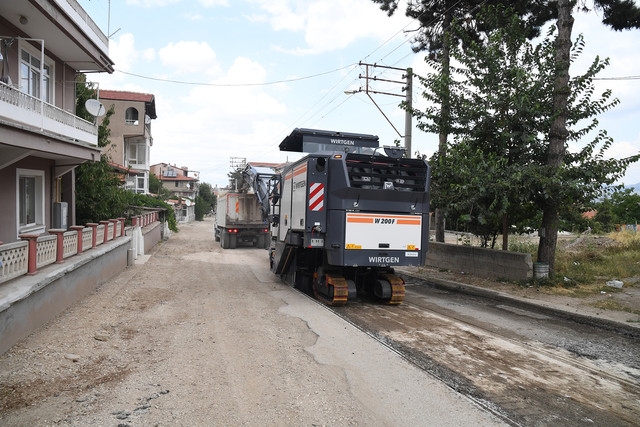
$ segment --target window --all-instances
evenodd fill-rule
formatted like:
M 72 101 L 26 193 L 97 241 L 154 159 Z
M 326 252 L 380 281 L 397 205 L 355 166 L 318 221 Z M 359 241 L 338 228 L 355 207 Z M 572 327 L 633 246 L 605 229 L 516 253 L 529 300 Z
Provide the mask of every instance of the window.
M 145 179 L 144 175 L 140 174 L 137 178 L 136 192 L 139 193 L 145 193 Z
M 18 234 L 29 232 L 39 233 L 44 232 L 45 228 L 44 219 L 45 219 L 44 210 L 44 197 L 45 193 L 44 188 L 44 171 L 24 169 L 17 169 L 17 185 L 16 198 L 18 224 Z
M 34 97 L 42 100 L 48 103 L 53 103 L 52 83 L 51 85 L 53 66 L 46 61 L 42 63 L 40 54 L 23 49 L 21 49 L 20 60 L 20 84 L 21 90 Z
M 128 175 L 126 181 L 126 188 L 134 193 L 145 194 L 147 193 L 147 179 L 144 173 L 139 173 L 141 174 Z
M 145 143 L 137 143 L 129 142 L 128 145 L 127 155 L 127 159 L 128 165 L 146 165 L 146 152 L 147 152 Z
M 128 107 L 125 113 L 125 123 L 129 125 L 138 125 L 138 120 L 139 114 L 137 109 L 133 107 Z

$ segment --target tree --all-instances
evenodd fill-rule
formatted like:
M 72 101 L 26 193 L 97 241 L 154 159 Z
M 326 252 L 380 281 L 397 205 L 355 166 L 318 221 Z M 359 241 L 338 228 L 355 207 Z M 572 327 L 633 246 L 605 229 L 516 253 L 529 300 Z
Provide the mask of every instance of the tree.
M 578 2 L 574 0 L 551 0 L 534 2 L 526 1 L 487 1 L 481 3 L 492 4 L 507 4 L 515 8 L 519 16 L 524 16 L 532 35 L 546 22 L 555 19 L 558 32 L 555 62 L 555 85 L 552 93 L 554 109 L 554 123 L 549 135 L 550 141 L 546 155 L 548 168 L 547 173 L 550 177 L 554 175 L 554 171 L 562 167 L 568 133 L 566 124 L 566 108 L 570 91 L 568 83 L 571 43 L 571 34 L 573 22 L 572 10 Z M 617 31 L 634 28 L 640 28 L 640 8 L 631 0 L 594 0 L 594 7 L 603 12 L 603 23 Z M 550 198 L 544 207 L 540 244 L 538 250 L 538 259 L 549 264 L 549 272 L 553 275 L 559 218 L 558 205 Z M 435 2 L 428 0 L 408 2 L 407 15 L 415 17 L 427 12 L 429 8 L 439 5 L 453 8 L 457 7 L 457 2 Z M 371 0 L 382 5 L 381 8 L 391 15 L 398 7 L 398 0 Z M 441 28 L 444 34 L 448 29 L 436 19 L 429 21 L 421 18 L 421 31 L 428 27 Z M 444 110 L 440 119 L 446 124 L 448 115 Z M 589 11 L 581 0 L 579 9 Z M 433 18 L 445 16 L 440 8 L 440 14 Z M 442 143 L 438 151 L 442 151 Z M 440 157 L 444 157 L 444 151 Z
M 567 125 L 567 108 L 571 90 L 569 86 L 569 78 L 571 43 L 571 35 L 574 19 L 572 15 L 572 9 L 578 3 L 574 0 L 559 0 L 549 3 L 556 5 L 558 35 L 556 40 L 555 77 L 553 92 L 553 112 L 554 120 L 549 133 L 549 143 L 546 162 L 547 166 L 545 173 L 549 180 L 561 184 L 557 179 L 561 176 L 566 150 L 566 144 L 569 133 Z M 540 230 L 541 237 L 538 249 L 538 261 L 549 263 L 549 270 L 552 275 L 554 268 L 559 219 L 559 214 L 561 199 L 550 195 L 545 199 L 542 224 Z M 594 6 L 603 12 L 603 24 L 607 25 L 618 31 L 625 29 L 640 28 L 640 8 L 631 0 L 594 0 Z M 587 10 L 583 4 L 582 9 Z
M 449 86 L 450 48 L 461 41 L 450 33 L 451 24 L 455 19 L 464 30 L 465 39 L 477 42 L 482 39 L 482 33 L 495 28 L 475 19 L 481 10 L 481 5 L 500 4 L 504 3 L 511 6 L 521 16 L 525 16 L 529 38 L 539 35 L 541 25 L 550 18 L 549 9 L 530 1 L 452 0 L 436 1 L 430 0 L 408 1 L 405 15 L 420 21 L 420 29 L 414 39 L 413 51 L 418 52 L 427 51 L 429 59 L 438 61 L 441 67 L 443 79 L 438 101 L 440 108 L 440 113 L 436 122 L 439 137 L 438 160 L 444 162 L 446 158 L 449 134 L 451 133 L 450 102 L 448 91 Z M 435 204 L 436 241 L 444 242 L 444 206 Z M 390 16 L 395 13 L 399 5 L 399 0 L 371 0 L 375 3 L 380 4 L 380 8 Z M 431 181 L 437 186 L 437 182 L 435 178 Z
M 150 173 L 149 176 L 149 192 L 154 194 L 158 194 L 159 193 L 162 186 L 162 182 L 161 181 L 154 173 Z
M 151 173 L 149 175 L 149 192 L 153 194 L 160 200 L 166 200 L 172 197 L 172 194 L 170 190 L 163 186 L 162 182 L 155 174 Z
M 450 103 L 448 90 L 449 86 L 450 48 L 461 40 L 450 33 L 451 23 L 456 19 L 459 28 L 458 33 L 464 35 L 463 40 L 477 42 L 481 41 L 484 33 L 501 26 L 501 22 L 487 23 L 478 18 L 482 5 L 493 5 L 506 3 L 524 19 L 528 38 L 538 37 L 541 26 L 551 18 L 552 13 L 540 3 L 525 0 L 517 1 L 479 0 L 447 0 L 441 1 L 421 0 L 407 2 L 405 15 L 420 21 L 420 29 L 414 39 L 413 52 L 427 51 L 429 59 L 439 61 L 444 79 L 439 94 L 438 104 L 440 109 L 437 121 L 438 147 L 438 161 L 446 161 L 448 138 L 451 131 Z M 444 242 L 445 206 L 435 203 L 436 242 Z M 390 16 L 397 10 L 400 0 L 371 0 L 381 5 L 380 8 Z M 436 177 L 432 181 L 432 188 L 436 193 L 439 187 Z
M 139 210 L 136 206 L 157 207 L 166 209 L 167 220 L 169 228 L 174 232 L 178 232 L 173 207 L 162 201 L 146 195 L 136 194 L 123 188 L 123 177 L 119 175 L 109 161 L 108 155 L 103 153 L 99 161 L 83 163 L 76 168 L 76 223 L 80 224 L 125 216 L 129 212 Z M 76 82 L 76 102 L 77 114 L 81 117 L 92 122 L 95 118 L 89 114 L 84 106 L 87 99 L 94 99 L 98 96 L 96 89 L 92 83 L 88 83 L 84 74 L 78 74 Z M 112 105 L 107 111 L 98 128 L 98 147 L 103 148 L 110 144 L 110 117 L 115 113 Z
M 636 224 L 640 219 L 640 194 L 636 193 L 631 189 L 623 189 L 623 190 L 615 192 L 606 200 L 610 205 L 610 211 L 613 220 L 611 225 L 616 223 L 629 224 Z
M 210 212 L 210 207 L 204 199 L 200 196 L 196 196 L 195 201 L 195 218 L 198 222 L 203 220 L 205 215 Z
M 545 110 L 540 108 L 544 99 L 548 99 L 544 76 L 549 74 L 542 50 L 527 44 L 529 30 L 512 10 L 508 13 L 502 8 L 489 8 L 493 13 L 482 13 L 477 16 L 485 25 L 498 29 L 490 32 L 483 42 L 469 37 L 466 30 L 453 21 L 449 34 L 444 37 L 463 41 L 451 44 L 451 56 L 458 65 L 452 66 L 445 72 L 437 61 L 425 59 L 436 72 L 419 79 L 426 89 L 423 93 L 429 105 L 424 111 L 413 110 L 420 129 L 429 132 L 439 131 L 440 105 L 445 90 L 450 104 L 448 127 L 455 140 L 447 149 L 448 155 L 442 158 L 440 150 L 432 159 L 433 170 L 432 193 L 437 205 L 447 207 L 447 216 L 454 221 L 461 221 L 473 232 L 481 237 L 484 245 L 493 244 L 498 233 L 503 233 L 503 250 L 508 246 L 507 236 L 510 224 L 519 223 L 534 213 L 530 198 L 522 189 L 522 178 L 526 174 L 527 158 L 535 162 L 540 143 L 535 138 L 544 129 Z
M 211 210 L 215 209 L 216 203 L 216 197 L 213 191 L 211 184 L 205 182 L 205 183 L 200 184 L 198 191 L 200 197 L 204 200 L 207 205 L 207 212 L 211 211 Z
M 421 24 L 421 30 L 415 38 L 413 48 L 414 52 L 427 51 L 430 59 L 440 58 L 443 75 L 448 76 L 449 65 L 450 61 L 449 54 L 449 39 L 444 38 L 455 15 L 463 16 L 473 10 L 475 1 L 463 1 L 449 0 L 432 2 L 423 0 L 422 2 L 408 2 L 405 15 L 419 20 Z M 446 157 L 447 139 L 449 132 L 448 126 L 449 122 L 449 99 L 447 93 L 447 84 L 440 93 L 440 116 L 437 122 L 438 126 L 439 141 L 438 158 L 443 162 Z M 444 213 L 441 205 L 435 204 L 436 241 L 444 243 Z M 375 3 L 381 4 L 380 8 L 390 16 L 395 13 L 399 4 L 399 0 L 371 0 Z
M 86 162 L 76 168 L 76 223 L 81 224 L 98 221 L 110 218 L 115 218 L 123 216 L 130 202 L 131 196 L 122 186 L 121 179 L 110 164 L 107 156 L 102 154 L 100 160 L 95 162 Z M 76 104 L 77 114 L 84 119 L 91 121 L 96 119 L 86 111 L 85 104 L 87 99 L 95 99 L 97 95 L 94 85 L 87 82 L 85 75 L 79 74 L 76 80 Z M 110 118 L 115 112 L 113 107 L 110 107 L 98 128 L 98 147 L 103 148 L 109 145 L 110 128 L 109 130 Z
M 240 191 L 242 188 L 244 183 L 243 178 L 243 173 L 244 167 L 237 167 L 236 169 L 228 173 L 229 183 L 228 188 L 235 191 Z
M 449 147 L 446 160 L 434 158 L 433 175 L 439 186 L 434 196 L 442 204 L 449 206 L 456 219 L 462 220 L 488 244 L 501 228 L 505 235 L 512 224 L 521 224 L 541 211 L 550 203 L 555 203 L 557 215 L 573 216 L 623 176 L 627 166 L 640 157 L 636 155 L 622 160 L 604 160 L 604 154 L 613 141 L 602 131 L 598 132 L 592 141 L 583 142 L 598 126 L 596 116 L 618 104 L 618 99 L 611 99 L 611 91 L 605 91 L 600 98 L 593 99 L 593 78 L 606 67 L 609 61 L 596 58 L 585 74 L 569 81 L 570 94 L 565 111 L 565 120 L 570 129 L 565 137 L 567 141 L 584 144 L 582 148 L 572 152 L 565 149 L 561 167 L 552 169 L 547 162 L 548 147 L 551 143 L 547 138 L 555 122 L 555 106 L 552 95 L 555 82 L 556 45 L 553 29 L 542 43 L 535 47 L 528 42 L 526 28 L 516 15 L 499 8 L 492 8 L 492 12 L 482 16 L 484 23 L 502 21 L 502 27 L 489 33 L 486 43 L 468 42 L 467 48 L 453 45 L 451 55 L 460 66 L 453 67 L 447 78 L 439 71 L 420 80 L 425 86 L 424 96 L 436 103 L 444 80 L 449 80 L 448 89 L 451 105 L 451 124 L 456 142 Z M 428 131 L 437 129 L 438 105 L 434 104 L 423 112 L 415 112 L 421 129 Z M 571 54 L 572 61 L 578 58 L 584 46 L 583 38 L 579 37 Z M 458 29 L 454 22 L 451 30 L 454 34 Z M 452 35 L 464 39 L 464 34 Z

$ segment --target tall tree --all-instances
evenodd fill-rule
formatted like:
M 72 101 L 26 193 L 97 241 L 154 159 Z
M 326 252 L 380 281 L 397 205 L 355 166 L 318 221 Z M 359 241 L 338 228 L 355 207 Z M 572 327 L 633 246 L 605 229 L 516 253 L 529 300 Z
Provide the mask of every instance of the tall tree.
M 582 11 L 589 11 L 586 0 L 544 0 L 532 2 L 524 0 L 510 1 L 489 0 L 483 1 L 462 1 L 408 0 L 406 15 L 420 20 L 421 32 L 416 38 L 418 50 L 428 50 L 421 41 L 428 39 L 421 34 L 444 34 L 449 30 L 443 26 L 444 21 L 436 18 L 443 18 L 446 11 L 461 10 L 457 7 L 482 4 L 503 4 L 513 7 L 529 26 L 530 33 L 533 37 L 541 26 L 551 20 L 557 20 L 556 25 L 558 29 L 556 62 L 556 83 L 553 94 L 553 101 L 556 108 L 554 116 L 556 120 L 549 136 L 553 141 L 549 146 L 547 162 L 551 169 L 561 168 L 566 143 L 567 131 L 565 113 L 569 92 L 568 84 L 569 68 L 568 60 L 571 47 L 571 34 L 573 23 L 573 11 L 576 6 Z M 640 7 L 632 0 L 593 0 L 593 8 L 602 12 L 603 24 L 617 31 L 640 28 Z M 549 264 L 550 271 L 553 275 L 559 218 L 557 202 L 549 200 L 544 210 L 538 254 L 539 260 Z M 371 0 L 375 3 L 381 4 L 381 9 L 391 15 L 397 10 L 400 0 Z M 444 109 L 441 119 L 445 123 L 448 118 Z M 475 27 L 481 31 L 487 28 L 480 24 Z M 440 226 L 436 219 L 436 227 Z M 428 11 L 434 11 L 433 15 Z M 442 130 L 440 133 L 442 142 Z
M 552 92 L 555 84 L 555 61 L 556 49 L 554 34 L 550 33 L 542 43 L 534 47 L 527 40 L 526 29 L 517 16 L 499 7 L 482 17 L 487 22 L 502 20 L 502 25 L 490 33 L 485 43 L 469 42 L 467 49 L 456 46 L 452 47 L 452 57 L 457 65 L 451 69 L 451 124 L 455 137 L 445 161 L 434 161 L 433 174 L 440 185 L 434 197 L 449 207 L 453 219 L 462 221 L 488 245 L 501 229 L 505 233 L 509 226 L 517 223 L 524 224 L 551 201 L 557 204 L 558 212 L 566 215 L 581 209 L 623 175 L 628 164 L 639 157 L 635 156 L 621 160 L 604 160 L 605 152 L 612 142 L 602 130 L 590 143 L 583 141 L 599 126 L 595 116 L 617 105 L 618 99 L 611 99 L 611 91 L 605 91 L 600 98 L 593 99 L 593 79 L 608 63 L 597 58 L 585 74 L 569 81 L 570 93 L 566 109 L 566 121 L 571 130 L 565 137 L 583 149 L 565 153 L 561 168 L 552 168 L 547 164 L 548 136 L 555 120 Z M 415 112 L 420 128 L 427 131 L 437 129 L 439 92 L 442 88 L 443 74 L 439 71 L 421 79 L 425 87 L 424 95 L 434 104 L 423 112 Z M 582 38 L 577 39 L 570 58 L 577 59 L 584 48 Z M 451 31 L 455 33 L 458 29 L 455 21 Z M 538 225 L 528 221 L 531 227 Z
M 207 203 L 208 207 L 208 211 L 215 209 L 216 203 L 216 198 L 212 186 L 208 183 L 204 182 L 199 185 L 198 192 L 200 197 Z
M 450 28 L 453 20 L 457 20 L 465 31 L 466 39 L 477 41 L 481 38 L 481 34 L 489 28 L 482 22 L 475 19 L 481 10 L 481 5 L 507 3 L 517 11 L 519 15 L 527 17 L 528 37 L 539 36 L 540 26 L 549 19 L 549 11 L 534 2 L 526 1 L 466 0 L 408 0 L 405 12 L 406 16 L 416 19 L 420 24 L 420 28 L 414 39 L 413 51 L 418 52 L 426 51 L 429 58 L 439 62 L 445 79 L 442 89 L 439 93 L 440 116 L 437 122 L 439 139 L 438 152 L 438 161 L 445 162 L 450 131 L 450 104 L 447 79 L 449 74 L 450 62 L 450 48 L 461 41 L 457 38 L 450 36 Z M 444 212 L 447 207 L 435 205 L 436 241 L 444 242 L 445 217 Z M 400 0 L 371 0 L 375 3 L 380 4 L 380 8 L 390 16 L 394 14 L 400 5 Z M 438 184 L 434 178 L 433 183 L 436 189 Z
M 571 35 L 574 21 L 573 10 L 578 2 L 574 0 L 558 0 L 549 4 L 556 6 L 558 35 L 556 40 L 555 73 L 555 81 L 553 93 L 554 121 L 549 133 L 549 145 L 547 155 L 548 175 L 550 180 L 559 177 L 564 162 L 567 138 L 569 133 L 567 127 L 567 106 L 570 95 L 569 78 L 571 42 Z M 559 219 L 560 200 L 556 197 L 549 197 L 545 200 L 542 223 L 540 230 L 540 241 L 538 249 L 538 260 L 549 264 L 550 273 L 553 274 L 554 269 Z M 594 7 L 603 13 L 602 23 L 618 31 L 625 29 L 640 28 L 640 8 L 631 0 L 593 0 Z M 582 10 L 588 10 L 585 3 L 581 1 L 579 5 Z
M 438 58 L 442 66 L 443 73 L 446 77 L 449 67 L 449 41 L 444 36 L 448 31 L 454 16 L 462 17 L 472 12 L 478 2 L 473 0 L 469 1 L 450 0 L 438 1 L 409 1 L 405 12 L 406 16 L 416 19 L 420 22 L 420 30 L 414 39 L 414 52 L 427 51 L 429 57 L 433 59 Z M 439 146 L 438 157 L 443 162 L 446 157 L 447 140 L 449 133 L 449 101 L 445 85 L 445 89 L 441 92 L 440 107 L 440 117 L 438 121 Z M 435 205 L 436 241 L 444 243 L 444 232 L 445 224 L 443 206 Z M 399 5 L 399 0 L 371 0 L 381 5 L 381 10 L 386 11 L 389 16 L 395 13 Z

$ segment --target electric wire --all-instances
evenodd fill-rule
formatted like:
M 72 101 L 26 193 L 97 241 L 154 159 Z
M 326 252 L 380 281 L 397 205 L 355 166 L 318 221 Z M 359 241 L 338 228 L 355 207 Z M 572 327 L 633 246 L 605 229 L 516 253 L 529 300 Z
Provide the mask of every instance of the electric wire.
M 137 74 L 116 69 L 113 71 L 124 74 L 144 79 L 169 83 L 200 86 L 225 87 L 241 87 L 262 86 L 266 86 L 284 83 L 288 83 L 310 79 L 338 72 L 358 64 L 350 64 L 340 68 L 297 78 L 285 79 L 274 81 L 258 83 L 217 83 L 193 82 L 169 79 L 158 78 Z

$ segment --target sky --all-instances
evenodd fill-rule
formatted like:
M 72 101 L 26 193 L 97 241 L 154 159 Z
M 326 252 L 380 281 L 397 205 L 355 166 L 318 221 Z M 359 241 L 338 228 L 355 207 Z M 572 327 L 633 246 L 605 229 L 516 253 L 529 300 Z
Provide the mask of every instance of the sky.
M 298 159 L 300 154 L 279 151 L 279 143 L 297 127 L 379 135 L 381 145 L 392 145 L 405 134 L 405 112 L 397 106 L 405 98 L 405 70 L 410 66 L 415 74 L 425 75 L 429 72 L 422 54 L 411 51 L 411 38 L 419 27 L 418 22 L 405 17 L 403 6 L 390 18 L 369 0 L 80 0 L 81 5 L 109 38 L 109 57 L 115 62 L 114 73 L 91 74 L 86 77 L 103 89 L 149 93 L 155 96 L 157 118 L 151 122 L 152 144 L 149 164 L 170 163 L 199 173 L 200 181 L 219 187 L 227 186 L 232 160 L 244 159 L 248 162 L 283 162 Z M 610 66 L 602 72 L 596 86 L 596 94 L 610 88 L 621 103 L 616 108 L 599 117 L 600 126 L 615 142 L 606 153 L 608 157 L 622 158 L 640 152 L 640 30 L 615 32 L 603 26 L 597 13 L 575 15 L 574 35 L 583 34 L 586 46 L 579 60 L 571 66 L 572 76 L 584 70 L 597 55 L 610 58 Z M 420 131 L 412 119 L 412 151 L 430 156 L 437 150 L 438 136 Z M 622 182 L 626 185 L 640 184 L 640 167 L 638 163 L 628 169 Z M 414 77 L 412 94 L 414 105 L 419 108 L 423 103 L 419 82 Z M 376 64 L 368 67 L 369 75 L 392 82 L 369 81 L 369 94 L 365 93 L 367 67 L 363 64 Z

